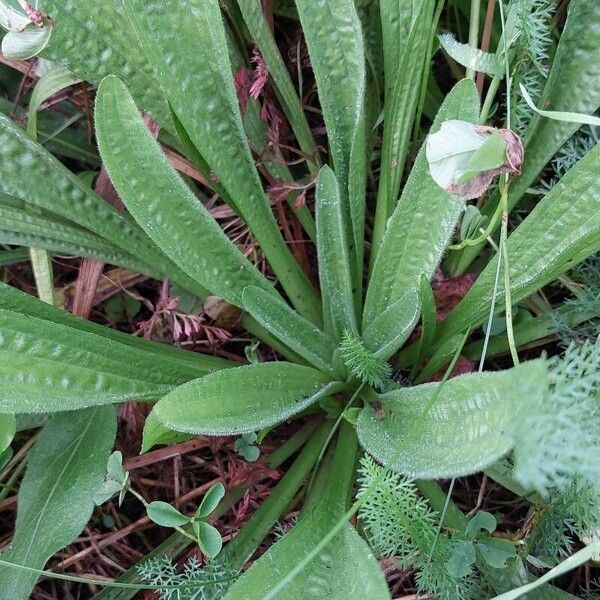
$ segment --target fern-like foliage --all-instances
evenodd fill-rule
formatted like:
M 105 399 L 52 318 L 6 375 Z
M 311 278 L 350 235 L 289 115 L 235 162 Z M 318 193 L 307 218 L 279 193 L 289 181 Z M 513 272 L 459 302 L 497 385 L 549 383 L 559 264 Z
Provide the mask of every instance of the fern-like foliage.
M 350 373 L 363 383 L 376 388 L 383 388 L 388 383 L 391 376 L 391 367 L 387 362 L 374 355 L 365 345 L 363 341 L 356 337 L 350 331 L 345 331 L 340 345 L 340 354 L 343 361 Z
M 575 481 L 563 491 L 551 493 L 540 522 L 534 529 L 532 543 L 532 553 L 549 565 L 554 565 L 572 553 L 576 538 L 580 539 L 589 535 L 600 527 L 600 493 L 592 486 Z
M 565 305 L 571 308 L 574 314 L 581 315 L 585 320 L 578 327 L 570 327 L 567 317 L 555 316 L 554 322 L 558 336 L 565 347 L 573 343 L 579 344 L 587 340 L 594 340 L 600 336 L 600 254 L 596 254 L 576 267 L 571 273 L 571 277 L 581 286 L 580 292 L 575 298 L 565 300 Z
M 524 85 L 532 97 L 536 102 L 541 96 L 548 71 L 553 48 L 552 25 L 552 19 L 556 6 L 555 0 L 511 0 L 510 6 L 511 21 L 514 25 L 513 37 L 516 37 L 514 66 L 512 79 L 511 126 L 522 137 L 526 134 L 533 112 L 525 102 L 519 92 L 519 83 Z
M 563 146 L 553 158 L 541 181 L 542 192 L 545 193 L 553 188 L 571 168 L 593 148 L 600 140 L 600 131 L 598 127 L 585 125 L 576 132 Z
M 169 589 L 159 590 L 157 593 L 160 600 L 221 600 L 236 577 L 236 573 L 216 562 L 203 565 L 193 556 L 185 564 L 182 571 L 178 571 L 177 567 L 171 558 L 164 556 L 160 556 L 145 561 L 136 569 L 141 580 L 151 585 L 174 586 L 182 586 Z
M 388 470 L 379 482 L 383 469 L 368 454 L 361 459 L 358 498 L 368 494 L 359 512 L 359 519 L 376 554 L 382 557 L 396 557 L 402 568 L 413 567 L 416 571 L 416 581 L 419 592 L 430 595 L 439 600 L 471 600 L 477 597 L 478 582 L 474 573 L 460 578 L 453 578 L 445 567 L 452 551 L 453 540 L 443 533 L 438 534 L 439 516 L 420 495 L 415 485 L 409 479 Z
M 521 419 L 522 427 L 517 433 L 517 442 L 515 448 L 515 474 L 522 484 L 538 491 L 545 496 L 551 489 L 566 490 L 576 479 L 600 489 L 600 389 L 600 338 L 594 341 L 587 341 L 579 346 L 571 344 L 562 358 L 554 358 L 549 361 L 550 388 L 548 397 L 542 402 L 525 408 L 535 419 L 535 426 L 531 425 L 531 419 Z

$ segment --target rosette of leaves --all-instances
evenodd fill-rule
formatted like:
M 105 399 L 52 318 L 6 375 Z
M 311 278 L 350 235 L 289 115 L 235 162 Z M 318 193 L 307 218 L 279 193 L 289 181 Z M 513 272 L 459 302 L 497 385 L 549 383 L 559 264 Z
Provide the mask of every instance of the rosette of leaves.
M 242 365 L 137 339 L 71 316 L 1 283 L 0 288 L 0 412 L 7 414 L 80 412 L 133 399 L 154 403 L 144 431 L 144 449 L 168 439 L 172 432 L 195 435 L 244 435 L 305 416 L 316 421 L 295 462 L 257 514 L 223 550 L 219 560 L 238 572 L 315 470 L 299 522 L 230 587 L 226 599 L 351 597 L 390 598 L 384 577 L 366 541 L 350 523 L 346 510 L 355 482 L 354 466 L 359 444 L 389 471 L 420 480 L 453 477 L 481 471 L 515 450 L 526 482 L 546 481 L 518 452 L 541 417 L 549 420 L 544 435 L 560 425 L 551 419 L 551 399 L 566 392 L 546 359 L 535 359 L 503 371 L 471 373 L 442 382 L 415 384 L 423 373 L 433 373 L 458 357 L 463 341 L 496 310 L 504 289 L 497 277 L 499 256 L 483 257 L 482 271 L 470 291 L 444 320 L 437 324 L 430 284 L 465 209 L 465 197 L 436 184 L 423 146 L 402 189 L 400 172 L 411 136 L 433 23 L 434 0 L 420 0 L 418 12 L 404 14 L 403 3 L 381 2 L 382 30 L 376 41 L 384 58 L 382 82 L 368 67 L 372 52 L 353 2 L 297 0 L 296 5 L 316 80 L 329 149 L 326 165 L 257 0 L 240 0 L 232 21 L 223 18 L 217 0 L 126 0 L 100 14 L 90 1 L 77 4 L 107 36 L 77 57 L 66 47 L 63 62 L 78 76 L 107 42 L 113 41 L 112 74 L 100 82 L 95 105 L 96 134 L 102 162 L 128 212 L 118 213 L 7 117 L 0 116 L 0 239 L 98 259 L 171 281 L 195 296 L 215 295 L 243 311 L 242 325 L 283 359 Z M 512 302 L 519 303 L 600 248 L 600 147 L 595 147 L 574 165 L 510 235 L 506 244 Z M 317 289 L 289 250 L 276 221 L 252 152 L 258 150 L 269 175 L 289 181 L 293 176 L 267 142 L 255 99 L 241 114 L 233 76 L 245 49 L 231 29 L 255 39 L 270 75 L 272 89 L 308 162 L 300 177 L 316 176 L 315 211 L 290 203 L 317 250 L 319 285 Z M 267 279 L 225 234 L 201 200 L 172 167 L 139 111 L 155 113 L 218 194 L 247 225 L 274 275 Z M 455 122 L 468 123 L 473 132 L 480 115 L 479 96 L 472 80 L 462 80 L 449 91 L 430 128 L 431 137 Z M 375 115 L 371 101 L 377 89 L 385 89 L 382 160 L 373 237 L 368 234 L 371 214 L 366 191 Z M 490 135 L 492 153 L 467 162 L 465 181 L 510 162 L 506 145 Z M 397 355 L 421 319 L 420 339 L 402 351 L 402 363 L 412 375 L 410 385 L 398 385 L 392 376 Z M 11 598 L 26 598 L 32 583 L 11 572 Z M 69 3 L 52 2 L 56 33 L 69 14 Z M 553 472 L 568 478 L 573 455 L 554 457 Z M 146 81 L 159 82 L 160 101 L 144 93 Z M 16 563 L 31 560 L 17 548 L 9 556 Z M 436 574 L 431 572 L 424 587 L 435 594 Z M 21 536 L 29 535 L 27 519 L 16 522 Z M 374 493 L 381 482 L 377 477 L 364 494 Z M 142 58 L 126 58 L 129 44 Z M 106 15 L 126 28 L 109 28 Z M 363 251 L 371 241 L 370 269 Z M 577 477 L 595 472 L 579 467 Z M 39 566 L 50 554 L 32 560 Z

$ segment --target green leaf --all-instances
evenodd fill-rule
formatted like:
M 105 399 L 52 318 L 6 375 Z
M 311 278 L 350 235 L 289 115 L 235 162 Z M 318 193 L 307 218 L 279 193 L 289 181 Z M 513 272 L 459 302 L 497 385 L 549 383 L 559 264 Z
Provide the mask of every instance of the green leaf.
M 194 521 L 193 524 L 194 531 L 196 535 L 198 544 L 201 550 L 207 557 L 212 559 L 220 553 L 222 546 L 222 539 L 218 530 L 210 524 L 203 521 Z
M 42 7 L 45 12 L 53 17 L 55 26 L 48 46 L 42 55 L 66 68 L 80 78 L 97 86 L 104 77 L 113 74 L 118 76 L 126 82 L 137 103 L 166 128 L 173 129 L 167 102 L 162 89 L 145 56 L 128 19 L 121 8 L 121 2 L 112 1 L 99 3 L 94 0 L 43 0 Z
M 324 371 L 329 371 L 333 350 L 333 342 L 315 325 L 301 316 L 273 291 L 266 291 L 255 286 L 248 286 L 243 291 L 243 306 L 254 318 L 261 325 L 300 356 L 317 368 Z
M 60 65 L 52 65 L 40 78 L 33 89 L 29 102 L 27 130 L 29 134 L 32 138 L 37 140 L 37 114 L 43 102 L 63 89 L 82 81 Z
M 328 167 L 324 165 L 319 174 L 316 191 L 316 215 L 319 273 L 325 326 L 338 342 L 346 330 L 357 333 L 358 329 L 353 300 L 354 293 L 350 265 L 350 258 L 344 223 L 344 211 L 337 181 L 334 172 Z
M 293 130 L 302 151 L 312 157 L 316 151 L 316 144 L 313 137 L 301 103 L 291 78 L 273 35 L 265 18 L 262 5 L 259 0 L 238 0 L 238 4 L 251 38 L 258 47 L 265 62 L 275 92 Z
M 179 527 L 187 524 L 191 519 L 183 514 L 170 504 L 162 501 L 154 501 L 149 503 L 146 508 L 147 516 L 155 523 L 161 526 L 168 527 Z
M 211 487 L 204 496 L 201 503 L 196 512 L 195 518 L 206 518 L 214 511 L 219 503 L 225 495 L 225 489 L 222 483 L 219 482 L 212 485 Z
M 476 555 L 474 544 L 470 541 L 461 540 L 453 544 L 451 554 L 445 564 L 446 569 L 453 578 L 458 579 L 466 576 L 471 573 L 473 564 L 475 563 Z
M 157 419 L 152 411 L 145 419 L 142 441 L 141 453 L 147 452 L 153 447 L 157 445 L 170 445 L 194 438 L 192 435 L 178 432 L 166 427 Z
M 0 191 L 82 226 L 118 247 L 126 253 L 134 252 L 137 258 L 199 295 L 205 296 L 207 291 L 182 272 L 162 254 L 132 220 L 121 214 L 102 198 L 92 191 L 86 183 L 72 173 L 42 146 L 34 141 L 7 116 L 0 114 Z
M 178 387 L 159 401 L 151 413 L 166 426 L 179 431 L 209 435 L 230 435 L 253 431 L 281 422 L 316 402 L 321 398 L 338 391 L 342 385 L 331 381 L 329 377 L 312 368 L 281 362 L 255 364 L 238 367 L 227 373 L 216 372 Z
M 94 334 L 7 310 L 0 309 L 0 400 L 0 411 L 15 413 L 29 413 L 63 411 L 101 404 L 120 402 L 130 399 L 156 398 L 162 396 L 178 384 L 191 378 L 178 373 L 169 373 L 157 366 L 155 357 L 128 346 Z
M 306 567 L 292 578 L 293 570 L 303 558 L 311 552 L 343 515 L 349 495 L 349 488 L 353 482 L 356 453 L 356 438 L 350 426 L 342 424 L 340 436 L 334 454 L 327 487 L 314 508 L 301 517 L 297 525 L 261 556 L 243 576 L 234 583 L 225 596 L 225 600 L 282 600 L 291 598 L 341 600 L 360 598 L 372 600 L 389 600 L 390 594 L 382 572 L 367 544 L 350 524 L 346 523 L 340 531 Z
M 495 75 L 501 72 L 501 66 L 496 55 L 488 52 L 484 52 L 467 44 L 461 43 L 457 41 L 453 34 L 449 33 L 444 33 L 437 36 L 442 47 L 448 54 L 452 58 L 461 65 L 468 69 L 490 75 Z
M 7 58 L 15 60 L 25 60 L 33 57 L 41 53 L 49 43 L 54 27 L 52 22 L 47 21 L 43 27 L 32 24 L 27 25 L 22 31 L 15 30 L 7 32 L 3 37 L 1 46 L 2 54 Z
M 126 474 L 123 468 L 123 459 L 121 451 L 114 451 L 109 457 L 107 464 L 107 473 L 111 476 L 118 481 L 122 481 L 126 476 Z
M 218 3 L 213 0 L 194 0 L 184 3 L 177 0 L 125 0 L 124 4 L 138 35 L 144 52 L 154 67 L 172 108 L 192 142 L 235 204 L 235 209 L 248 225 L 293 304 L 303 316 L 314 322 L 319 323 L 320 306 L 315 290 L 284 242 L 261 183 L 248 147 L 236 96 L 223 23 Z M 133 161 L 137 170 L 143 162 Z M 173 36 L 176 32 L 177 44 L 173 45 Z M 121 151 L 129 151 L 126 142 Z
M 373 238 L 371 266 L 379 252 L 381 242 L 387 228 L 387 222 L 396 207 L 405 161 L 418 103 L 425 63 L 428 58 L 428 50 L 432 28 L 435 0 L 415 0 L 399 2 L 395 0 L 380 0 L 380 9 L 383 39 L 385 87 L 384 127 L 379 186 Z
M 110 77 L 101 82 L 96 101 L 96 131 L 101 155 L 115 187 L 131 214 L 162 251 L 190 277 L 234 305 L 243 307 L 242 294 L 244 287 L 253 284 L 274 294 L 272 286 L 230 241 L 210 214 L 169 163 L 143 121 L 127 89 L 117 78 Z M 140 173 L 140 165 L 144 165 L 144 172 Z
M 338 183 L 349 250 L 355 286 L 359 286 L 363 251 L 365 161 L 364 101 L 365 87 L 365 61 L 363 37 L 359 18 L 353 0 L 327 0 L 317 4 L 312 0 L 295 0 L 317 85 L 319 98 L 328 135 L 329 146 Z
M 507 566 L 507 562 L 512 559 L 517 557 L 516 547 L 511 541 L 498 538 L 488 537 L 477 540 L 477 548 L 483 560 L 489 565 L 494 568 L 503 568 Z
M 0 414 L 0 455 L 10 446 L 16 432 L 16 417 L 12 414 Z
M 91 516 L 94 504 L 93 497 L 100 486 L 104 475 L 107 458 L 113 444 L 116 430 L 116 417 L 113 407 L 98 407 L 80 411 L 55 415 L 44 428 L 29 455 L 27 469 L 20 488 L 15 533 L 10 548 L 0 555 L 2 560 L 40 569 L 55 552 L 71 543 L 81 531 Z M 1 566 L 0 571 L 1 590 L 0 595 L 1 600 L 27 600 L 38 577 L 37 574 Z
M 507 246 L 512 302 L 516 303 L 559 276 L 571 267 L 600 249 L 600 144 L 585 155 L 535 207 L 508 239 Z M 487 266 L 455 310 L 438 326 L 437 337 L 438 342 L 469 327 L 481 324 L 489 314 L 494 287 L 498 255 Z M 504 294 L 504 282 L 500 281 L 497 296 L 502 298 Z M 502 303 L 496 303 L 497 313 L 503 308 Z
M 30 246 L 56 252 L 95 259 L 111 264 L 125 267 L 155 277 L 160 277 L 159 273 L 146 263 L 123 251 L 94 234 L 88 231 L 47 215 L 41 215 L 17 208 L 2 205 L 2 200 L 0 200 L 0 243 Z
M 463 200 L 440 189 L 430 176 L 424 148 L 421 148 L 397 206 L 389 220 L 373 269 L 366 298 L 363 321 L 368 324 L 405 293 L 406 289 L 418 289 L 422 274 L 431 279 L 455 228 L 464 206 Z M 457 84 L 447 96 L 436 117 L 431 129 L 432 134 L 438 131 L 444 121 L 455 119 L 476 123 L 479 115 L 479 99 L 475 85 L 471 80 L 463 80 Z
M 474 539 L 481 530 L 485 530 L 491 533 L 497 528 L 497 521 L 495 516 L 488 512 L 484 511 L 478 511 L 469 521 L 465 530 L 465 533 L 469 538 Z
M 210 356 L 181 350 L 167 345 L 147 341 L 74 316 L 65 311 L 52 307 L 13 287 L 0 283 L 0 308 L 31 316 L 52 323 L 68 327 L 78 339 L 84 339 L 76 335 L 77 331 L 87 332 L 116 342 L 133 349 L 132 353 L 128 355 L 127 363 L 135 356 L 135 363 L 150 372 L 162 371 L 166 378 L 177 376 L 187 379 L 193 379 L 213 370 L 234 366 L 236 363 Z M 141 366 L 145 360 L 145 367 Z
M 362 337 L 368 349 L 372 351 L 379 358 L 386 360 L 392 356 L 405 342 L 414 328 L 419 318 L 420 312 L 420 303 L 416 291 L 409 290 L 395 302 L 388 307 L 364 328 Z
M 509 452 L 515 443 L 510 433 L 523 408 L 534 398 L 545 398 L 548 390 L 547 369 L 544 361 L 530 361 L 507 371 L 463 375 L 442 383 L 430 383 L 407 388 L 400 388 L 378 396 L 385 417 L 379 418 L 370 404 L 363 409 L 357 423 L 357 431 L 361 445 L 381 463 L 391 466 L 400 473 L 421 479 L 432 479 L 465 475 L 481 470 Z M 428 408 L 427 414 L 421 417 L 423 411 Z M 437 401 L 429 407 L 433 397 Z

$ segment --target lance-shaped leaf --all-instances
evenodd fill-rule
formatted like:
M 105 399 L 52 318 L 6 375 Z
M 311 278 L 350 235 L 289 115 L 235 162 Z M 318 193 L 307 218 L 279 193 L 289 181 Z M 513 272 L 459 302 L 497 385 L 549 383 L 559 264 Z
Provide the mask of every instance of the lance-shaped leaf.
M 406 0 L 402 2 L 395 0 L 380 0 L 380 6 L 383 40 L 385 93 L 384 120 L 384 130 L 381 163 L 381 177 L 379 185 L 374 229 L 371 265 L 377 254 L 381 241 L 386 229 L 386 224 L 396 205 L 419 95 L 432 28 L 433 13 L 435 2 L 431 0 Z
M 583 157 L 544 198 L 509 237 L 507 243 L 510 285 L 513 303 L 528 296 L 541 287 L 559 276 L 578 262 L 600 250 L 600 144 Z M 488 315 L 492 301 L 498 255 L 488 265 L 456 309 L 438 326 L 437 340 L 459 333 L 472 326 L 482 323 Z M 497 291 L 498 297 L 503 297 L 504 282 L 502 280 Z
M 363 447 L 382 463 L 391 466 L 400 473 L 421 479 L 432 479 L 465 475 L 478 471 L 493 463 L 512 449 L 514 440 L 511 434 L 518 420 L 527 416 L 527 407 L 535 406 L 535 402 L 542 402 L 548 393 L 548 377 L 545 361 L 538 360 L 528 362 L 507 371 L 463 375 L 441 383 L 429 383 L 407 388 L 401 388 L 378 396 L 382 408 L 376 412 L 370 404 L 362 410 L 357 423 L 358 436 Z
M 142 119 L 131 96 L 122 82 L 113 76 L 102 81 L 96 100 L 96 123 L 99 148 L 110 178 L 124 203 L 139 224 L 169 258 L 194 280 L 234 305 L 242 307 L 242 291 L 245 286 L 254 285 L 273 292 L 272 286 L 227 237 L 205 207 L 186 185 L 167 160 Z
M 253 317 L 262 326 L 315 367 L 324 371 L 330 370 L 330 364 L 334 348 L 333 343 L 324 333 L 312 323 L 301 316 L 279 297 L 273 293 L 254 286 L 247 286 L 243 292 L 243 301 L 244 307 Z
M 165 394 L 178 384 L 189 379 L 179 372 L 170 374 L 155 365 L 156 361 L 150 360 L 152 356 L 106 338 L 10 311 L 0 309 L 0 412 L 27 413 L 62 411 L 138 398 L 155 398 Z
M 365 59 L 363 38 L 360 21 L 353 0 L 327 0 L 316 3 L 312 0 L 297 0 L 296 4 L 301 22 L 317 84 L 319 97 L 328 134 L 328 139 L 334 167 L 338 180 L 346 232 L 350 246 L 351 269 L 357 290 L 362 282 L 363 231 L 364 227 L 365 146 L 364 102 L 365 88 Z
M 213 370 L 232 366 L 236 363 L 212 356 L 191 352 L 184 351 L 167 345 L 152 342 L 105 327 L 84 319 L 79 318 L 40 301 L 34 297 L 6 284 L 0 283 L 0 308 L 65 326 L 76 333 L 77 331 L 88 332 L 134 349 L 134 355 L 139 357 L 135 361 L 141 361 L 140 352 L 146 356 L 147 363 L 145 369 L 163 371 L 166 377 L 181 376 L 191 379 L 199 377 Z
M 325 166 L 320 171 L 317 183 L 316 198 L 316 214 L 319 273 L 325 325 L 336 339 L 340 340 L 344 331 L 357 332 L 357 327 L 353 297 L 352 277 L 350 269 L 350 259 L 344 221 L 344 210 L 336 176 L 330 168 Z
M 15 533 L 9 549 L 0 555 L 2 560 L 37 569 L 41 569 L 53 554 L 70 543 L 82 530 L 92 513 L 94 505 L 93 499 L 103 480 L 108 456 L 113 445 L 116 429 L 116 416 L 113 407 L 96 407 L 85 410 L 55 415 L 44 428 L 28 457 L 26 473 L 20 487 Z M 5 600 L 27 600 L 39 575 L 27 571 L 0 566 L 0 599 Z
M 235 208 L 248 225 L 293 304 L 305 316 L 315 322 L 319 321 L 319 302 L 315 291 L 283 240 L 264 191 L 248 147 L 235 90 L 223 23 L 218 1 L 210 0 L 193 0 L 183 3 L 178 0 L 125 0 L 124 4 L 137 33 L 144 52 L 153 65 L 171 106 L 192 142 L 235 204 Z M 174 35 L 178 44 L 173 43 Z
M 474 71 L 485 73 L 491 75 L 495 75 L 502 71 L 498 58 L 495 54 L 484 52 L 467 44 L 461 43 L 457 41 L 453 34 L 449 33 L 444 33 L 437 36 L 442 48 L 456 61 L 463 66 Z
M 43 51 L 43 56 L 65 67 L 82 79 L 98 85 L 103 78 L 111 74 L 121 77 L 127 84 L 138 104 L 164 126 L 172 130 L 169 108 L 163 91 L 148 61 L 142 51 L 134 31 L 121 7 L 121 2 L 112 1 L 99 3 L 94 0 L 44 0 L 39 3 L 44 12 L 53 18 L 54 26 L 48 47 Z
M 352 484 L 357 447 L 356 438 L 349 425 L 344 424 L 334 453 L 326 490 L 314 509 L 308 512 L 291 531 L 284 536 L 263 555 L 240 579 L 236 581 L 225 596 L 225 600 L 261 600 L 267 597 L 273 600 L 302 598 L 308 600 L 347 600 L 357 598 L 373 600 L 389 600 L 390 594 L 385 580 L 377 562 L 367 544 L 349 523 L 345 523 L 337 535 L 324 547 L 323 551 L 292 578 L 292 573 L 300 560 L 310 553 L 343 515 L 348 497 L 348 489 Z
M 418 294 L 413 290 L 409 290 L 398 300 L 392 304 L 373 321 L 364 328 L 362 337 L 368 349 L 375 353 L 377 357 L 387 360 L 399 349 L 409 336 L 418 321 L 420 313 L 420 305 Z
M 170 428 L 178 431 L 210 435 L 230 435 L 255 431 L 281 422 L 303 410 L 320 399 L 340 390 L 344 385 L 332 381 L 328 376 L 312 368 L 284 362 L 272 362 L 242 366 L 225 373 L 216 372 L 178 387 L 159 401 L 150 415 Z
M 160 277 L 159 273 L 149 265 L 123 251 L 90 232 L 46 215 L 38 215 L 28 211 L 2 205 L 0 199 L 0 243 L 27 246 L 83 257 L 88 257 L 111 264 L 125 267 L 155 277 Z
M 431 280 L 465 206 L 462 199 L 441 189 L 431 178 L 425 148 L 421 148 L 400 199 L 389 221 L 373 268 L 366 299 L 363 322 L 369 323 L 405 293 L 406 289 L 418 289 L 422 275 Z M 448 95 L 440 108 L 431 129 L 432 133 L 438 132 L 444 121 L 455 119 L 476 123 L 479 115 L 479 98 L 474 83 L 468 79 L 457 84 Z
M 41 145 L 30 138 L 25 131 L 5 115 L 0 114 L 0 191 L 84 227 L 128 253 L 135 252 L 136 257 L 195 293 L 205 297 L 207 291 L 182 272 L 160 252 L 134 222 L 122 215 L 56 159 Z
M 280 100 L 283 109 L 301 148 L 308 156 L 312 156 L 316 150 L 316 144 L 312 136 L 308 122 L 290 75 L 265 17 L 261 0 L 239 0 L 238 4 L 251 38 L 256 43 L 267 66 L 268 72 L 273 84 L 274 90 Z

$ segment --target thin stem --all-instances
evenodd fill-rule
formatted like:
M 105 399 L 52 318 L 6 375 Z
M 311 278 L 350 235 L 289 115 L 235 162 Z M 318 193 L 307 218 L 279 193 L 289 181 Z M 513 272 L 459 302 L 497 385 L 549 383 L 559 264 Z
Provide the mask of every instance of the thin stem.
M 507 248 L 508 207 L 508 175 L 502 189 L 502 202 L 503 208 L 500 243 L 501 255 L 503 259 L 504 270 L 505 311 L 507 335 L 511 355 L 514 365 L 519 365 L 519 360 L 515 342 L 514 334 L 512 308 L 512 301 L 510 285 L 510 273 Z
M 387 467 L 381 471 L 361 496 L 352 505 L 323 537 L 315 547 L 283 578 L 269 592 L 262 600 L 273 600 L 296 577 L 300 574 L 307 565 L 315 559 L 371 496 L 377 488 L 390 473 L 391 468 Z M 397 449 L 397 451 L 390 461 L 390 465 L 394 465 L 408 445 L 419 433 L 424 423 L 424 418 L 439 399 L 442 389 L 454 368 L 470 331 L 466 330 L 461 343 L 447 369 L 442 380 L 432 393 L 431 398 L 415 421 L 414 426 Z
M 0 566 L 14 569 L 36 574 L 46 578 L 98 586 L 115 588 L 141 590 L 172 590 L 186 588 L 197 588 L 199 583 L 163 585 L 137 584 L 118 583 L 114 581 L 80 577 L 41 570 L 0 559 Z M 221 579 L 204 582 L 203 585 L 213 585 L 219 583 L 224 583 L 234 580 L 233 576 Z
M 269 455 L 267 462 L 268 466 L 272 468 L 277 468 L 305 444 L 313 432 L 323 421 L 319 418 L 308 420 L 300 429 Z
M 336 420 L 323 445 L 316 462 L 315 468 L 308 486 L 307 493 L 308 494 L 313 484 L 318 467 L 322 461 L 326 451 L 342 420 L 345 412 L 352 404 L 355 400 L 365 384 L 361 382 L 361 384 L 352 395 Z
M 478 47 L 479 22 L 480 18 L 480 0 L 471 0 L 469 30 L 469 38 L 468 43 L 472 48 L 477 49 Z M 466 78 L 475 79 L 475 70 L 471 68 L 466 68 Z
M 292 501 L 303 482 L 315 463 L 321 447 L 329 432 L 329 423 L 323 423 L 314 433 L 290 468 L 278 483 L 265 501 L 228 545 L 224 549 L 219 558 L 233 569 L 240 569 L 260 544 L 272 527 Z
M 492 79 L 489 86 L 487 91 L 479 120 L 480 124 L 485 124 L 489 116 L 491 109 L 493 103 L 500 84 L 504 76 L 500 74 L 496 74 Z

